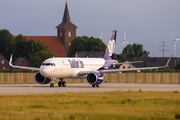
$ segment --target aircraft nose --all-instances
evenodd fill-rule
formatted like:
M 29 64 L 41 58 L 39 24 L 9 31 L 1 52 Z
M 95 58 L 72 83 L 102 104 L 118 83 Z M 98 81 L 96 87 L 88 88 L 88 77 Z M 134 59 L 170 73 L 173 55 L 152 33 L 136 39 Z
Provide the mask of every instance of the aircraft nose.
M 48 70 L 44 67 L 40 67 L 40 74 L 46 77 L 48 73 Z

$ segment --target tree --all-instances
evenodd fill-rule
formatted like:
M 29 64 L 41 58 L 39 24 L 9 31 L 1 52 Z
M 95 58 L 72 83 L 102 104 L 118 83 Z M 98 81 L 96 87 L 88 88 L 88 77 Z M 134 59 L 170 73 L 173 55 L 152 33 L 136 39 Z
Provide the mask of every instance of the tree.
M 20 34 L 15 38 L 15 42 L 14 53 L 13 52 L 14 56 L 19 57 L 26 57 L 22 55 L 24 55 L 23 52 L 25 52 L 27 41 L 26 37 L 22 37 L 24 36 L 21 34 Z
M 86 36 L 82 36 L 84 37 L 76 37 L 73 41 L 69 47 L 69 50 L 67 56 L 70 57 L 74 57 L 76 52 L 79 51 L 84 52 L 82 51 L 87 51 L 91 52 L 92 51 L 98 52 L 102 51 L 100 52 L 105 52 L 106 48 L 106 46 L 102 41 L 102 40 L 98 38 L 90 37 L 90 38 Z
M 54 57 L 57 56 L 57 55 L 49 51 L 46 51 L 42 50 L 38 52 L 31 55 L 30 56 L 31 59 L 28 61 L 28 66 L 33 67 L 40 67 L 44 60 L 47 60 L 45 59 L 50 58 L 54 56 Z
M 35 40 L 32 39 L 28 40 L 21 34 L 19 34 L 14 40 L 13 36 L 8 30 L 4 29 L 5 30 L 0 30 L 0 54 L 1 54 L 8 60 L 11 54 L 15 54 L 13 56 L 16 58 L 22 57 L 26 59 L 28 61 L 30 61 L 30 64 L 28 64 L 29 66 L 38 67 L 39 67 L 44 60 L 50 57 L 55 56 L 56 56 L 55 54 L 49 51 L 47 46 L 42 42 Z M 35 56 L 35 57 L 33 56 L 34 54 Z
M 22 52 L 22 56 L 23 56 L 28 60 L 30 60 L 31 57 L 29 57 L 33 54 L 38 52 L 42 50 L 45 51 L 49 51 L 47 46 L 42 42 L 35 40 L 31 39 L 26 42 L 24 51 Z
M 8 60 L 10 56 L 13 52 L 13 50 L 15 42 L 13 36 L 7 29 L 2 29 L 4 30 L 0 30 L 0 54 L 1 54 Z
M 132 57 L 148 57 L 149 54 L 150 53 L 145 50 L 143 50 L 143 45 L 134 43 L 133 45 L 130 44 L 126 46 L 123 50 L 121 55 L 119 55 L 123 57 L 123 59 L 128 60 L 132 60 Z
M 20 34 L 15 38 L 14 56 L 16 56 L 16 58 L 23 57 L 27 59 L 28 60 L 30 60 L 30 55 L 31 55 L 38 52 L 38 51 L 45 50 L 43 51 L 48 51 L 48 47 L 42 42 L 35 40 L 32 39 L 28 40 Z

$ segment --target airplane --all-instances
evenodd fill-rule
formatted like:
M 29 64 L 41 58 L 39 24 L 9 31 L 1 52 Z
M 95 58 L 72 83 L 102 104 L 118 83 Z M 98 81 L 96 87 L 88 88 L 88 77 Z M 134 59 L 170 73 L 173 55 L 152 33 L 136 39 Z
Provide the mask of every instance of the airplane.
M 103 81 L 103 76 L 107 73 L 118 72 L 120 73 L 124 71 L 137 71 L 151 69 L 156 69 L 163 68 L 167 67 L 171 58 L 172 57 L 170 57 L 165 66 L 155 67 L 136 68 L 124 69 L 114 69 L 116 65 L 118 65 L 122 64 L 112 58 L 114 58 L 115 46 L 117 30 L 114 30 L 111 35 L 109 42 L 104 55 L 102 58 L 84 58 L 64 57 L 56 57 L 50 58 L 45 60 L 40 67 L 40 68 L 29 67 L 17 66 L 12 65 L 12 55 L 11 55 L 9 63 L 10 66 L 14 68 L 18 68 L 38 71 L 35 77 L 36 82 L 40 84 L 46 84 L 50 83 L 50 87 L 55 87 L 55 86 L 54 82 L 56 78 L 59 78 L 58 86 L 61 87 L 61 86 L 66 87 L 66 82 L 62 80 L 64 79 L 69 78 L 77 79 L 86 78 L 87 82 L 94 87 L 99 87 L 100 85 Z M 136 63 L 137 61 L 133 62 L 128 62 L 131 63 Z

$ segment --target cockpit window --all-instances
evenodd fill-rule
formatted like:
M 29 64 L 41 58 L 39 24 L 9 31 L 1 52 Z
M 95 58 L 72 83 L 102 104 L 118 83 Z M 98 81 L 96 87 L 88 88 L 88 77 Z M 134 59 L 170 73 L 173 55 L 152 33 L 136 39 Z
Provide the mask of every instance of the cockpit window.
M 56 66 L 55 63 L 42 63 L 42 66 Z
M 50 63 L 46 63 L 46 66 L 50 66 Z

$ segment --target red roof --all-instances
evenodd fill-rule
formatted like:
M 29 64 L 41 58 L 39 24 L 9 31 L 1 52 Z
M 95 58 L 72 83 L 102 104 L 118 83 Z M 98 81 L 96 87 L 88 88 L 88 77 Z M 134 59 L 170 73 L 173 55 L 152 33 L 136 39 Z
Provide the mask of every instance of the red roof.
M 38 40 L 45 43 L 45 45 L 49 46 L 48 47 L 48 51 L 49 50 L 54 53 L 59 57 L 66 57 L 67 55 L 67 53 L 60 37 L 56 36 L 23 36 L 27 38 L 27 40 L 34 39 L 34 40 Z

